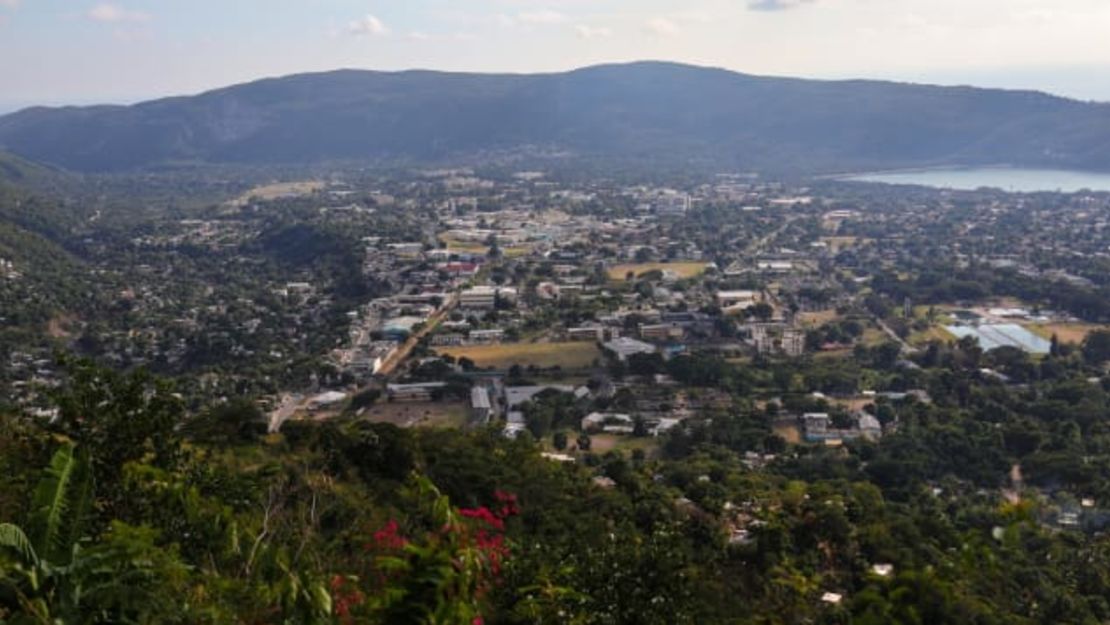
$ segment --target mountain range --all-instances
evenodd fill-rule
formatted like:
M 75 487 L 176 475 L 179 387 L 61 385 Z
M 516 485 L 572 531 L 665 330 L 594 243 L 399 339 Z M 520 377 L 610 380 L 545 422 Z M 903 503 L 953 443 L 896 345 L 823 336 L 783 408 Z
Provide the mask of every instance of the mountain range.
M 927 166 L 988 164 L 1110 170 L 1110 104 L 1082 102 L 1035 92 L 918 85 L 875 81 L 823 81 L 755 76 L 719 69 L 658 62 L 643 62 L 545 74 L 477 74 L 424 71 L 387 72 L 344 70 L 267 79 L 190 96 L 167 98 L 128 106 L 36 107 L 0 117 L 0 148 L 30 160 L 80 172 L 118 171 L 194 164 L 305 165 L 341 161 L 359 162 L 444 163 L 492 155 L 523 155 L 798 173 L 825 173 Z

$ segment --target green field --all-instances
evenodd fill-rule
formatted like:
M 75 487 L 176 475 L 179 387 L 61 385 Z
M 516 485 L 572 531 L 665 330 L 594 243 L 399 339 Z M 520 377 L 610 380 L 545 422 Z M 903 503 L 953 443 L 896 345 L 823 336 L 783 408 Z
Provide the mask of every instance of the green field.
M 539 368 L 560 367 L 564 369 L 576 369 L 589 367 L 602 355 L 594 342 L 568 342 L 566 343 L 514 343 L 478 346 L 446 347 L 438 349 L 438 353 L 451 355 L 456 358 L 468 358 L 481 368 L 509 369 L 513 364 L 525 367 L 531 365 Z

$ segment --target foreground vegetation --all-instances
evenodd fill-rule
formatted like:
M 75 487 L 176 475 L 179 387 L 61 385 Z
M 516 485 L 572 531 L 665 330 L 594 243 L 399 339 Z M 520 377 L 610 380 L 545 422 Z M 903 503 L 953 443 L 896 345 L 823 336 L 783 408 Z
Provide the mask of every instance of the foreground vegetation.
M 61 412 L 53 424 L 9 414 L 0 421 L 0 468 L 7 479 L 0 500 L 0 620 L 12 623 L 803 623 L 1098 623 L 1110 618 L 1110 544 L 1105 535 L 1053 529 L 1045 520 L 1059 502 L 1031 491 L 1010 501 L 984 491 L 1004 484 L 1010 462 L 1024 463 L 1027 481 L 1107 498 L 1105 461 L 1082 461 L 1110 439 L 1098 416 L 1110 403 L 1108 392 L 1073 378 L 1084 366 L 1079 352 L 1005 365 L 1012 372 L 1032 365 L 1043 400 L 1013 395 L 989 381 L 949 384 L 951 376 L 988 361 L 968 346 L 924 355 L 935 371 L 927 376 L 936 404 L 882 405 L 879 415 L 900 420 L 900 432 L 879 444 L 855 443 L 842 451 L 790 446 L 769 435 L 770 413 L 743 405 L 668 436 L 658 454 L 610 452 L 571 465 L 547 460 L 527 433 L 514 442 L 494 431 L 410 430 L 358 421 L 288 422 L 280 435 L 266 436 L 253 406 L 233 402 L 187 415 L 170 385 L 138 371 L 126 375 L 70 363 L 66 383 L 53 397 Z M 702 377 L 740 397 L 797 375 L 835 375 L 822 364 L 774 365 L 763 378 L 757 369 L 683 356 L 668 367 L 671 375 Z M 760 469 L 744 462 L 743 450 L 779 450 L 781 458 Z M 820 600 L 829 591 L 846 597 L 840 604 Z

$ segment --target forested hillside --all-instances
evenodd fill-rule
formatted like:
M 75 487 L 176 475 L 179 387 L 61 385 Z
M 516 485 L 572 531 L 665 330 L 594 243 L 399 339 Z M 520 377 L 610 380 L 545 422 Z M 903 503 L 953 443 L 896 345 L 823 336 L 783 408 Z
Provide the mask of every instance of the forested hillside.
M 263 80 L 204 93 L 125 106 L 32 108 L 0 118 L 0 146 L 30 159 L 80 171 L 108 171 L 218 163 L 261 164 L 316 164 L 336 161 L 414 163 L 468 162 L 491 155 L 572 157 L 615 167 L 627 164 L 806 173 L 942 165 L 996 164 L 1110 169 L 1110 106 L 1072 101 L 1040 93 L 926 86 L 866 81 L 818 81 L 752 76 L 723 70 L 663 63 L 596 66 L 560 74 L 510 75 L 458 74 L 422 71 L 390 73 L 349 70 Z

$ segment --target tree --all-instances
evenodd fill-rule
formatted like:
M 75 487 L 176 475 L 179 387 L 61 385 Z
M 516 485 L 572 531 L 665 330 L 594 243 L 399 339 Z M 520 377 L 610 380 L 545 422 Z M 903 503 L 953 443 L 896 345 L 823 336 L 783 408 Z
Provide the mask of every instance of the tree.
M 109 499 L 115 495 L 114 485 L 119 481 L 122 468 L 126 463 L 142 459 L 156 466 L 167 468 L 176 462 L 181 441 L 176 430 L 183 417 L 185 407 L 168 382 L 156 379 L 143 369 L 124 374 L 99 367 L 87 361 L 66 362 L 70 382 L 52 396 L 59 409 L 59 428 L 87 451 L 92 463 L 96 484 Z
M 567 446 L 568 442 L 568 437 L 565 431 L 560 430 L 553 435 L 553 446 L 556 450 L 561 451 L 565 450 Z
M 745 312 L 749 315 L 763 322 L 767 322 L 773 317 L 774 311 L 773 307 L 769 304 L 765 302 L 759 302 L 747 308 Z
M 1100 365 L 1110 360 L 1110 330 L 1096 330 L 1087 335 L 1082 345 L 1082 352 L 1085 360 L 1091 364 Z

